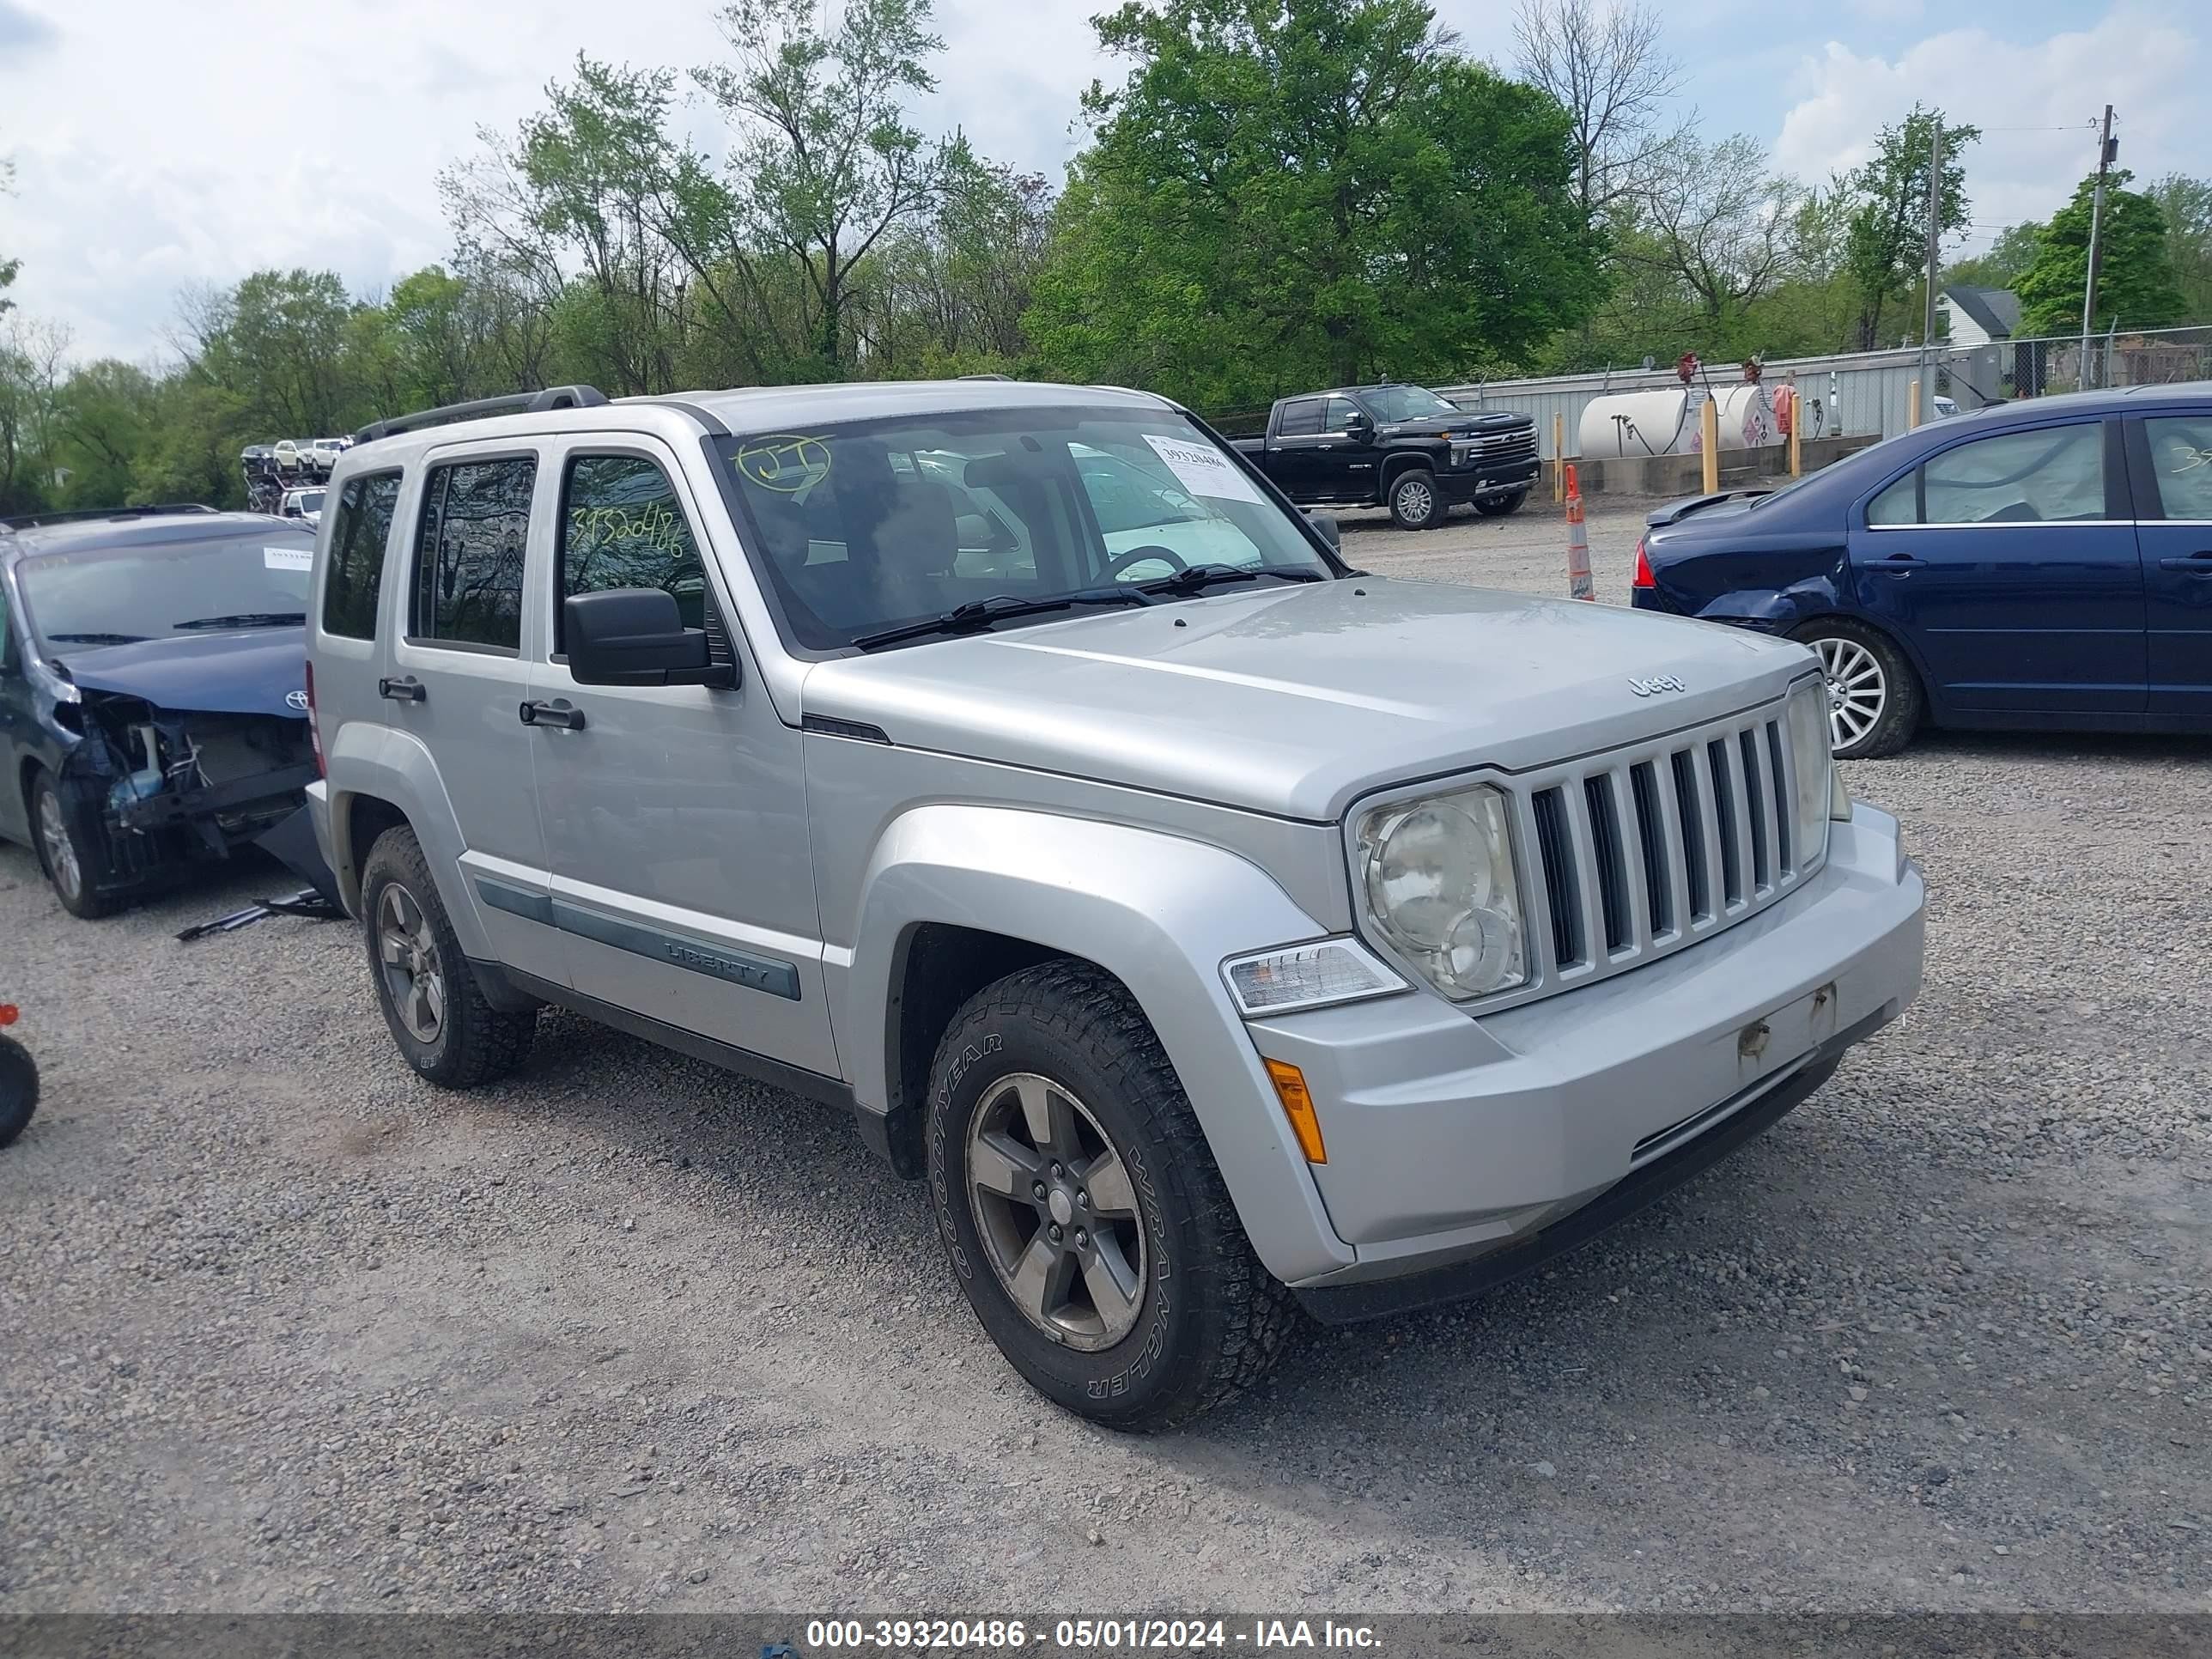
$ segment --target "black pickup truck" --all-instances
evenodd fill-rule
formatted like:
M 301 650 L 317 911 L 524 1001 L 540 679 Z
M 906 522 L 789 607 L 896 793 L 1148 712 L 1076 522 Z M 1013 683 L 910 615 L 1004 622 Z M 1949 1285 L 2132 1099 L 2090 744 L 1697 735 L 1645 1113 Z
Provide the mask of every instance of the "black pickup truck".
M 1386 505 L 1401 527 L 1420 530 L 1441 524 L 1451 505 L 1470 502 L 1481 514 L 1503 515 L 1520 507 L 1538 473 L 1537 435 L 1531 417 L 1514 412 L 1466 412 L 1430 391 L 1407 384 L 1339 388 L 1276 401 L 1264 437 L 1236 440 L 1234 443 L 1299 505 Z

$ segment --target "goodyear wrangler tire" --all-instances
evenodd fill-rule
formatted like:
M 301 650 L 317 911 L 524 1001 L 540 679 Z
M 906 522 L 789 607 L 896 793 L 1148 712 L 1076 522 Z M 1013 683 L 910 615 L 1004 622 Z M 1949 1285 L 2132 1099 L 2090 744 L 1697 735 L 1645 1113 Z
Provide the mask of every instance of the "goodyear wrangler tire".
M 984 1329 L 1021 1376 L 1054 1402 L 1111 1429 L 1150 1432 L 1182 1425 L 1250 1385 L 1274 1359 L 1294 1317 L 1290 1297 L 1253 1254 L 1179 1080 L 1142 1013 L 1120 982 L 1091 965 L 1061 959 L 1025 969 L 984 988 L 958 1011 L 940 1043 L 932 1073 L 927 1133 L 928 1177 L 941 1233 L 956 1276 Z

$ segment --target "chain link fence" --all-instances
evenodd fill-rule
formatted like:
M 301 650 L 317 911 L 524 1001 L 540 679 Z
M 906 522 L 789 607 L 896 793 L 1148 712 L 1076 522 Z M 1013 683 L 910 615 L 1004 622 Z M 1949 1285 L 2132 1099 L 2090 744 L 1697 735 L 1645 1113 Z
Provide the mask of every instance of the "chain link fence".
M 2151 331 L 2112 331 L 2084 339 L 2079 336 L 2004 339 L 1974 348 L 1942 348 L 1936 391 L 1956 400 L 1962 412 L 1993 403 L 2084 390 L 2100 390 L 2212 379 L 2212 328 L 2181 328 Z

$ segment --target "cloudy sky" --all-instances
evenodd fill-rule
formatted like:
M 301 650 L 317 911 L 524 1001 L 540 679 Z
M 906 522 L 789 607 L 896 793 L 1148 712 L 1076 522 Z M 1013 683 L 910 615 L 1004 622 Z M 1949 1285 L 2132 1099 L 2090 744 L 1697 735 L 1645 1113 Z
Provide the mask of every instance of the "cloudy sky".
M 617 63 L 691 65 L 717 55 L 711 0 L 0 0 L 0 155 L 15 161 L 15 195 L 0 198 L 0 252 L 25 260 L 13 294 L 26 312 L 66 323 L 79 356 L 158 356 L 179 289 L 274 265 L 334 268 L 362 293 L 443 256 L 449 246 L 433 182 L 440 167 L 474 149 L 479 125 L 510 129 L 580 50 Z M 1968 159 L 1977 249 L 2006 222 L 2049 214 L 2094 161 L 2089 125 L 2107 100 L 2118 107 L 2123 162 L 2147 179 L 2173 169 L 2212 175 L 2212 139 L 2195 95 L 2211 64 L 2212 15 L 2193 6 L 2118 0 L 1661 0 L 1670 47 L 1690 70 L 1684 93 L 1712 136 L 1744 131 L 1771 145 L 1778 165 L 1810 179 L 1862 160 L 1873 132 L 1921 98 L 1986 130 Z M 1114 76 L 1086 21 L 1104 0 L 938 0 L 940 89 L 920 111 L 927 125 L 963 127 L 983 154 L 1055 175 L 1077 144 L 1075 95 L 1095 76 Z M 1437 0 L 1438 13 L 1480 56 L 1510 58 L 1509 0 Z

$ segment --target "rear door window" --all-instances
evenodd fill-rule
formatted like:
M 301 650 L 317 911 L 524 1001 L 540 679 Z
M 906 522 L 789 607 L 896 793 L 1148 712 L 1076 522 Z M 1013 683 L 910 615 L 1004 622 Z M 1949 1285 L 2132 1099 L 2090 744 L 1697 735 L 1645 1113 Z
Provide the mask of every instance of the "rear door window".
M 2212 416 L 2199 415 L 2174 417 L 2153 417 L 2144 421 L 2154 477 L 2165 519 L 2171 520 L 2212 521 Z
M 1867 504 L 1869 526 L 2001 525 L 2102 520 L 2106 514 L 2104 422 L 2094 420 L 2063 426 L 1996 434 L 1942 451 L 1888 486 Z
M 331 532 L 323 599 L 323 629 L 327 634 L 364 640 L 374 639 L 385 562 L 402 474 L 395 471 L 361 476 L 349 481 L 341 492 Z
M 535 458 L 523 457 L 449 464 L 433 468 L 425 482 L 409 635 L 411 642 L 515 653 L 520 648 L 521 598 L 529 520 L 536 471 Z
M 1929 459 L 1924 465 L 1923 521 L 1931 526 L 2040 522 L 2103 518 L 2106 511 L 2103 466 L 2105 442 L 2102 422 L 2087 422 L 2001 434 L 1959 446 Z
M 1277 430 L 1278 437 L 1296 437 L 1318 435 L 1322 430 L 1325 399 L 1318 398 L 1291 399 L 1284 406 Z

